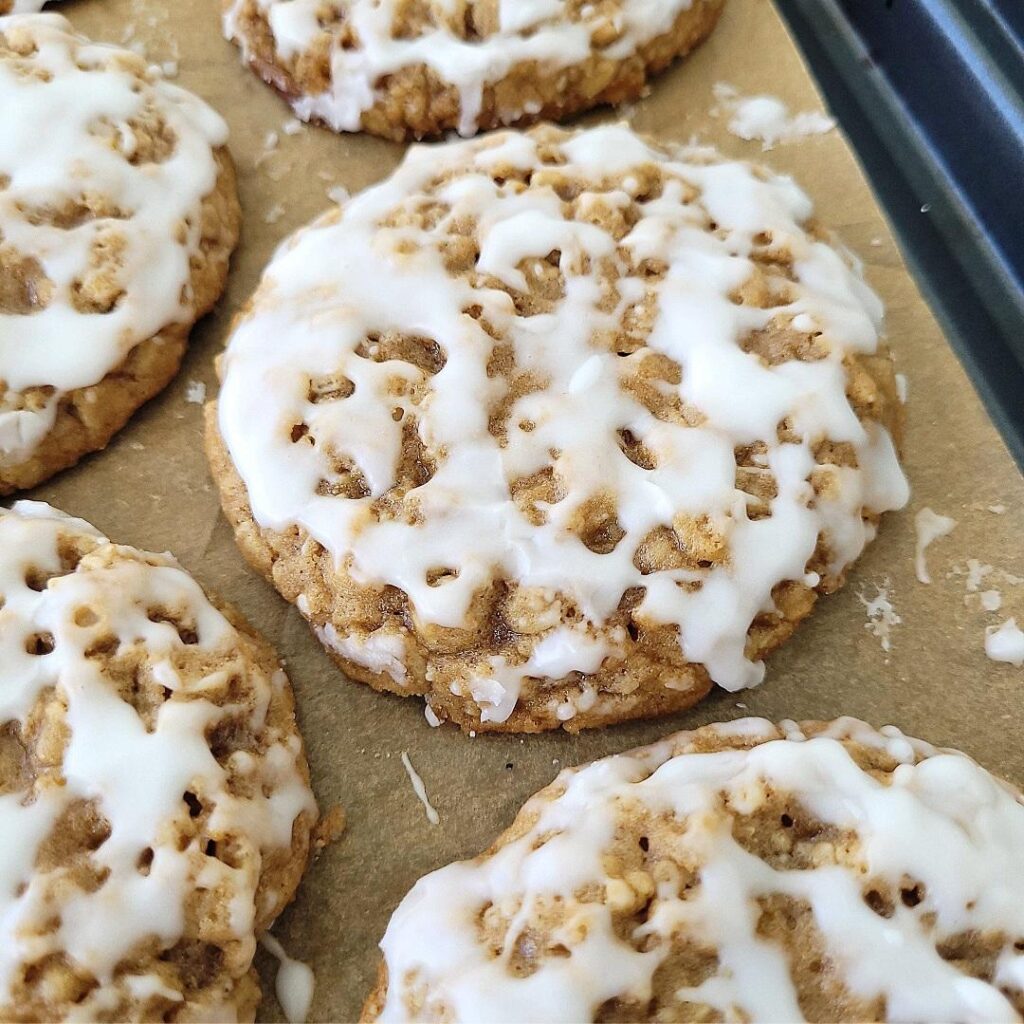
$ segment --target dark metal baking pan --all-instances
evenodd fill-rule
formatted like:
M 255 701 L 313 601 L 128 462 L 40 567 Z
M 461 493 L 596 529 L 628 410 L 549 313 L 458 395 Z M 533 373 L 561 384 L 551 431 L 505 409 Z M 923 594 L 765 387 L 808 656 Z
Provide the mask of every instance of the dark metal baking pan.
M 897 234 L 910 267 L 1019 466 L 1024 467 L 1024 0 L 776 0 L 831 108 L 845 130 Z

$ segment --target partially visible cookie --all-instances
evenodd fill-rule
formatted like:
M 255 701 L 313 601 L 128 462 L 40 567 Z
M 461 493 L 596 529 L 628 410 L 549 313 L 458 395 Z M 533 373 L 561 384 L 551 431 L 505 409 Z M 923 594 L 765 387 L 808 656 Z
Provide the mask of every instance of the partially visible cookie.
M 288 99 L 299 118 L 323 123 L 337 131 L 365 131 L 397 140 L 437 135 L 452 129 L 469 136 L 482 129 L 546 119 L 557 120 L 598 105 L 622 103 L 641 95 L 649 78 L 700 43 L 716 24 L 725 0 L 548 0 L 513 3 L 483 0 L 225 0 L 224 33 L 241 47 L 244 61 Z
M 790 179 L 699 149 L 652 143 L 620 125 L 572 133 L 549 127 L 412 150 L 395 174 L 303 230 L 277 252 L 221 357 L 222 394 L 208 416 L 207 445 L 226 513 L 246 555 L 302 613 L 347 674 L 382 690 L 426 697 L 432 719 L 451 719 L 467 730 L 575 729 L 683 709 L 702 697 L 714 682 L 733 691 L 758 684 L 765 674 L 762 658 L 787 639 L 821 594 L 835 591 L 876 530 L 881 514 L 905 503 L 908 489 L 895 452 L 903 419 L 878 302 L 851 256 L 813 219 L 811 202 Z
M 257 938 L 291 900 L 306 864 L 316 809 L 288 681 L 272 648 L 231 611 L 215 605 L 172 558 L 113 544 L 87 524 L 38 503 L 22 502 L 0 513 L 0 1007 L 3 1020 L 252 1020 L 261 994 L 252 962 Z
M 674 735 L 657 744 L 566 771 L 525 805 L 511 827 L 480 858 L 447 866 L 421 879 L 397 908 L 382 942 L 383 960 L 379 983 L 364 1007 L 365 1021 L 756 1021 L 1019 1021 L 1024 1014 L 1024 797 L 963 755 L 850 719 L 799 725 L 748 719 Z
M 65 19 L 51 13 L 0 18 L 0 259 L 0 494 L 33 486 L 105 444 L 139 406 L 163 388 L 177 372 L 192 324 L 210 309 L 222 291 L 241 220 L 223 120 L 198 98 L 167 82 L 136 53 L 76 36 Z
M 0 15 L 36 13 L 40 12 L 49 0 L 0 0 Z

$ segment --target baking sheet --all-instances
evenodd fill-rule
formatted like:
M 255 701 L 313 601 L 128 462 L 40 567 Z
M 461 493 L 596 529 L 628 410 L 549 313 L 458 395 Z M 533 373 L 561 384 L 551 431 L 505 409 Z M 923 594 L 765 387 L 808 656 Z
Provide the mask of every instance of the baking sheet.
M 910 509 L 890 517 L 840 594 L 822 602 L 812 618 L 773 659 L 762 687 L 735 695 L 717 691 L 694 710 L 661 720 L 579 735 L 465 737 L 452 727 L 429 728 L 420 701 L 385 696 L 344 680 L 315 642 L 300 616 L 244 564 L 222 517 L 201 450 L 201 412 L 194 381 L 215 389 L 213 363 L 233 314 L 247 297 L 278 241 L 328 206 L 328 188 L 359 189 L 388 173 L 403 148 L 379 140 L 307 128 L 288 134 L 289 108 L 240 65 L 236 50 L 220 37 L 218 0 L 69 0 L 61 7 L 77 27 L 96 38 L 142 46 L 153 61 L 178 63 L 178 82 L 208 99 L 230 122 L 245 222 L 227 293 L 216 314 L 199 326 L 178 381 L 140 413 L 105 451 L 30 494 L 91 521 L 115 540 L 157 550 L 170 549 L 202 582 L 239 607 L 288 660 L 320 806 L 345 805 L 349 825 L 343 838 L 321 854 L 275 931 L 289 952 L 313 966 L 317 980 L 311 1020 L 355 1019 L 377 971 L 377 944 L 393 908 L 421 873 L 487 847 L 529 794 L 548 783 L 558 769 L 650 741 L 673 730 L 743 716 L 822 718 L 851 714 L 966 750 L 1019 785 L 1024 783 L 1024 670 L 993 663 L 983 655 L 984 628 L 1017 612 L 1024 624 L 1024 587 L 993 573 L 982 588 L 999 588 L 1005 607 L 997 614 L 984 612 L 961 572 L 969 557 L 1024 577 L 1019 541 L 1024 523 L 1024 483 L 912 282 L 850 151 L 836 132 L 778 146 L 768 153 L 727 133 L 724 119 L 712 117 L 714 82 L 727 81 L 744 94 L 770 92 L 800 111 L 821 107 L 813 85 L 769 0 L 730 0 L 717 32 L 697 53 L 655 82 L 652 95 L 626 112 L 637 128 L 664 138 L 701 140 L 794 174 L 817 203 L 819 213 L 866 262 L 869 279 L 887 302 L 889 337 L 910 389 L 906 465 L 914 491 Z M 957 519 L 956 529 L 928 551 L 934 584 L 924 587 L 914 577 L 914 512 L 925 505 Z M 441 816 L 439 826 L 430 825 L 400 762 L 407 750 Z M 868 607 L 879 587 L 890 603 L 889 652 L 870 626 Z M 273 962 L 260 954 L 265 996 L 260 1019 L 281 1019 L 273 991 Z

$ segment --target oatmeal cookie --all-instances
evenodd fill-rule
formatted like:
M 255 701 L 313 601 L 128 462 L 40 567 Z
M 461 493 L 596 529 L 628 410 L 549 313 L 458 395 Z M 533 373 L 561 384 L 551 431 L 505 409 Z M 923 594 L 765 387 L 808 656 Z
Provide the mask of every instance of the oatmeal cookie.
M 880 338 L 882 308 L 852 259 L 813 220 L 810 202 L 791 180 L 702 150 L 656 145 L 619 126 L 569 133 L 550 127 L 413 150 L 394 175 L 298 233 L 278 251 L 222 355 L 220 404 L 208 411 L 208 450 L 226 514 L 246 555 L 301 612 L 346 673 L 381 689 L 427 697 L 431 718 L 450 718 L 466 729 L 573 729 L 686 708 L 716 683 L 734 691 L 762 681 L 762 657 L 786 639 L 822 593 L 837 589 L 886 512 L 905 503 L 908 490 L 895 453 L 901 419 L 891 358 Z
M 121 48 L 94 43 L 74 33 L 64 18 L 49 13 L 0 18 L 0 108 L 4 111 L 0 145 L 0 495 L 33 486 L 105 444 L 139 406 L 163 388 L 177 372 L 192 324 L 210 309 L 222 291 L 241 219 L 223 120 L 199 99 L 160 78 L 142 57 Z
M 383 940 L 380 981 L 364 1007 L 365 1021 L 822 1021 L 1019 1021 L 1024 1014 L 1024 873 L 1019 856 L 1024 837 L 1024 798 L 966 756 L 851 719 L 798 725 L 750 719 L 673 735 L 658 744 L 566 771 L 525 805 L 512 825 L 487 852 L 471 861 L 452 864 L 421 879 L 395 911 Z
M 216 606 L 172 558 L 113 544 L 87 524 L 38 503 L 22 502 L 0 513 L 0 1010 L 3 1020 L 252 1020 L 261 995 L 252 962 L 257 939 L 292 898 L 306 864 L 316 810 L 287 678 L 273 649 L 230 610 Z
M 598 105 L 622 103 L 642 95 L 649 77 L 699 44 L 714 28 L 725 0 L 542 0 L 536 3 L 504 3 L 496 0 L 225 0 L 224 33 L 241 47 L 244 61 L 288 99 L 299 118 L 324 124 L 337 131 L 365 131 L 396 140 L 437 135 L 454 128 L 467 137 L 482 129 L 543 119 L 556 120 Z

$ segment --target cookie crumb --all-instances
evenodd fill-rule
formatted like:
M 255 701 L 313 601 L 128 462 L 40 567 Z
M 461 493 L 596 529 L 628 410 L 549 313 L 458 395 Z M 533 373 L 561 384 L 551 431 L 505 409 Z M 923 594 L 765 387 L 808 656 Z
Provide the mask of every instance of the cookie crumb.
M 347 826 L 347 818 L 344 808 L 340 805 L 336 804 L 320 817 L 312 832 L 312 843 L 318 851 L 335 842 L 342 836 Z M 361 752 L 365 754 L 365 747 Z

